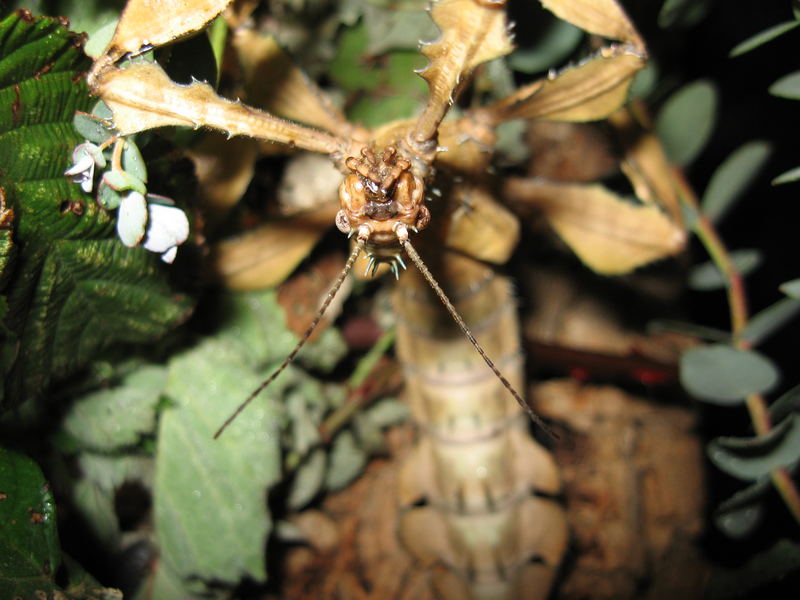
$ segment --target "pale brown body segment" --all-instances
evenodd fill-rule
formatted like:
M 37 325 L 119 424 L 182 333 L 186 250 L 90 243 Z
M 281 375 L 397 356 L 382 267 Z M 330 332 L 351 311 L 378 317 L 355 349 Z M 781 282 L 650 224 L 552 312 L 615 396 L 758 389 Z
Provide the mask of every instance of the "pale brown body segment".
M 419 428 L 419 441 L 402 468 L 399 482 L 401 513 L 399 528 L 401 540 L 417 559 L 429 566 L 447 567 L 433 571 L 432 584 L 438 595 L 447 599 L 547 598 L 566 547 L 568 534 L 565 513 L 555 497 L 561 489 L 557 469 L 551 455 L 529 436 L 527 416 L 483 363 L 458 328 L 449 322 L 436 297 L 414 271 L 404 272 L 393 299 L 398 314 L 397 352 L 404 369 L 407 399 Z M 524 388 L 523 358 L 520 351 L 518 321 L 511 283 L 482 262 L 447 252 L 436 275 L 449 283 L 447 291 L 483 346 L 518 390 Z

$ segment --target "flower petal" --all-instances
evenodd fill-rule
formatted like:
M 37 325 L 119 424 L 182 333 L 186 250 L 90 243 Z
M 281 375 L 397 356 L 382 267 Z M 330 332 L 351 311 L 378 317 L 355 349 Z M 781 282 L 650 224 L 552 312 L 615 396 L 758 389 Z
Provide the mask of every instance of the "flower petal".
M 178 208 L 154 203 L 150 203 L 148 207 L 149 213 L 149 224 L 147 230 L 147 235 L 143 245 L 148 250 L 159 253 L 164 253 L 174 246 L 184 243 L 188 237 L 189 231 L 189 222 L 184 212 Z
M 131 247 L 137 246 L 141 242 L 144 237 L 148 218 L 148 210 L 147 203 L 144 196 L 138 192 L 131 192 L 123 197 L 119 207 L 117 219 L 117 232 L 121 240 L 126 246 Z
M 161 255 L 161 260 L 168 264 L 172 264 L 176 256 L 178 250 L 177 246 L 174 246 Z

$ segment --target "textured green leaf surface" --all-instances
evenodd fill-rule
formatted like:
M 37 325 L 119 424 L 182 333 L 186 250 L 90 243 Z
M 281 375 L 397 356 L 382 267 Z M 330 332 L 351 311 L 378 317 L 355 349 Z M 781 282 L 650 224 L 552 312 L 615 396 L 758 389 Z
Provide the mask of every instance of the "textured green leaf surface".
M 159 426 L 155 482 L 155 519 L 162 559 L 174 571 L 186 578 L 193 577 L 235 583 L 245 574 L 259 581 L 265 579 L 263 552 L 271 524 L 266 505 L 266 491 L 280 476 L 279 412 L 273 404 L 271 393 L 266 393 L 216 441 L 212 439 L 215 430 L 260 381 L 253 368 L 231 342 L 212 339 L 173 360 L 166 393 L 176 403 L 163 414 Z
M 56 527 L 55 502 L 39 467 L 29 458 L 0 448 L 0 598 L 34 598 L 38 592 L 48 598 L 54 588 L 53 581 L 60 562 L 60 552 Z
M 140 368 L 125 376 L 118 386 L 101 390 L 85 396 L 71 406 L 63 422 L 63 430 L 85 448 L 98 451 L 111 451 L 121 447 L 136 445 L 144 434 L 152 433 L 155 428 L 156 407 L 165 384 L 167 375 L 165 367 L 149 365 Z
M 687 350 L 680 358 L 680 381 L 687 391 L 697 398 L 708 402 L 720 404 L 737 404 L 743 402 L 746 396 L 753 393 L 761 393 L 769 390 L 778 382 L 779 374 L 772 362 L 762 355 L 754 351 L 739 350 L 726 345 L 718 344 Z
M 2 292 L 8 307 L 4 317 L 0 369 L 5 383 L 0 406 L 11 406 L 41 395 L 52 380 L 71 374 L 110 345 L 119 342 L 141 343 L 153 340 L 186 317 L 190 308 L 190 299 L 174 291 L 156 257 L 141 249 L 127 250 L 115 239 L 113 214 L 109 214 L 62 174 L 70 164 L 72 148 L 82 140 L 72 126 L 75 110 L 88 111 L 95 101 L 88 96 L 82 72 L 89 65 L 80 48 L 81 37 L 67 31 L 60 19 L 30 17 L 29 13 L 17 12 L 0 22 L 0 105 L 11 108 L 0 113 L 0 186 L 13 213 L 14 258 L 5 268 Z
M 276 304 L 274 292 L 233 295 L 224 306 L 228 319 L 219 334 L 178 355 L 170 363 L 165 395 L 170 404 L 160 418 L 156 459 L 154 510 L 162 564 L 182 578 L 188 591 L 199 593 L 203 582 L 237 583 L 244 575 L 256 580 L 265 580 L 264 548 L 273 525 L 266 504 L 267 491 L 281 478 L 281 439 L 289 417 L 283 408 L 287 388 L 299 396 L 319 393 L 320 386 L 297 368 L 289 368 L 243 412 L 217 440 L 211 439 L 218 427 L 287 354 L 298 338 L 285 329 L 282 309 Z M 324 344 L 324 335 L 314 345 Z

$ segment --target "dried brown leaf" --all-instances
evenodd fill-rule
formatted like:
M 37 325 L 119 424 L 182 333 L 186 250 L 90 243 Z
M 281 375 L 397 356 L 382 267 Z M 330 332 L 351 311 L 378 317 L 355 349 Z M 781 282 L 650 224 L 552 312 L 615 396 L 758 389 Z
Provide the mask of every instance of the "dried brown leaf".
M 258 146 L 256 141 L 248 138 L 237 138 L 229 140 L 222 134 L 216 133 L 207 136 L 198 144 L 186 152 L 195 165 L 195 172 L 199 182 L 198 191 L 205 221 L 208 225 L 212 226 L 224 220 L 228 213 L 240 200 L 253 177 L 255 161 L 258 155 Z
M 432 5 L 431 16 L 441 32 L 439 39 L 422 47 L 422 53 L 431 61 L 420 74 L 428 83 L 430 92 L 426 106 L 418 120 L 411 137 L 414 142 L 421 143 L 434 138 L 438 127 L 453 102 L 459 84 L 466 79 L 475 67 L 484 62 L 508 54 L 513 49 L 508 32 L 504 2 L 483 3 L 476 0 L 439 0 Z
M 162 126 L 177 126 L 208 127 L 222 131 L 230 135 L 245 135 L 291 145 L 313 151 L 329 154 L 340 149 L 344 142 L 337 137 L 281 119 L 239 103 L 222 98 L 206 83 L 196 82 L 189 85 L 180 85 L 172 81 L 156 63 L 136 63 L 127 68 L 107 71 L 100 76 L 93 91 L 103 99 L 113 112 L 114 125 L 121 134 L 126 135 Z
M 144 47 L 157 47 L 199 31 L 223 11 L 232 0 L 129 0 L 126 5 L 111 41 L 103 56 L 93 66 L 90 81 L 99 73 L 104 71 L 124 55 L 129 53 L 136 54 Z
M 548 182 L 514 178 L 505 183 L 504 191 L 512 201 L 539 208 L 553 228 L 587 266 L 600 273 L 610 275 L 626 273 L 640 266 L 676 253 L 684 247 L 686 233 L 656 206 L 632 204 L 601 186 Z
M 247 100 L 252 105 L 262 107 L 275 114 L 331 132 L 344 137 L 351 135 L 353 126 L 348 123 L 342 113 L 332 104 L 330 100 L 293 62 L 279 46 L 273 37 L 264 35 L 248 28 L 240 28 L 233 34 L 232 43 L 238 54 L 243 73 Z
M 278 290 L 277 301 L 285 310 L 287 327 L 299 337 L 303 335 L 317 314 L 331 287 L 331 282 L 335 281 L 345 264 L 345 258 L 336 252 L 321 256 L 310 265 L 281 284 Z M 352 281 L 348 279 L 337 294 L 321 319 L 319 324 L 308 338 L 313 343 L 321 334 L 342 312 L 343 304 L 349 295 Z
M 590 33 L 608 38 L 633 44 L 641 49 L 645 48 L 635 28 L 619 4 L 614 0 L 541 0 L 542 5 L 557 16 Z
M 672 165 L 668 161 L 662 145 L 656 136 L 635 123 L 630 110 L 620 110 L 608 119 L 620 133 L 626 150 L 625 157 L 621 163 L 621 168 L 633 186 L 636 195 L 641 201 L 659 205 L 666 209 L 676 223 L 683 224 L 683 218 Z
M 604 119 L 624 104 L 635 73 L 645 65 L 645 56 L 632 50 L 630 46 L 612 46 L 602 50 L 593 57 L 577 66 L 565 69 L 555 76 L 540 80 L 521 89 L 485 110 L 491 120 L 497 123 L 516 118 L 559 120 L 580 122 Z
M 457 208 L 449 215 L 450 225 L 447 229 L 447 235 L 444 242 L 446 247 L 460 251 L 479 260 L 500 264 L 507 262 L 519 239 L 519 221 L 511 212 L 496 202 L 492 198 L 483 188 L 472 186 L 463 186 L 454 194 L 457 199 L 453 204 Z
M 244 290 L 259 289 L 276 285 L 285 279 L 309 253 L 318 240 L 322 232 L 331 226 L 338 207 L 334 205 L 327 205 L 312 212 L 265 224 L 238 237 L 221 242 L 214 247 L 212 261 L 216 275 L 229 289 Z

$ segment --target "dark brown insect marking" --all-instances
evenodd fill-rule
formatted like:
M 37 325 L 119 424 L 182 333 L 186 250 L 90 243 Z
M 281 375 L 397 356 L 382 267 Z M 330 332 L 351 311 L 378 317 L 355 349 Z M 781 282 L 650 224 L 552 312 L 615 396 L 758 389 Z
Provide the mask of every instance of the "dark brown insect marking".
M 346 159 L 345 165 L 349 171 L 339 189 L 341 208 L 336 218 L 336 225 L 343 233 L 362 232 L 365 225 L 369 228 L 370 245 L 383 246 L 397 243 L 396 227 L 401 224 L 410 229 L 422 230 L 428 223 L 430 215 L 424 203 L 424 185 L 421 179 L 411 171 L 409 161 L 401 157 L 395 147 L 388 145 L 379 158 L 371 146 L 362 149 L 360 158 L 351 156 Z

